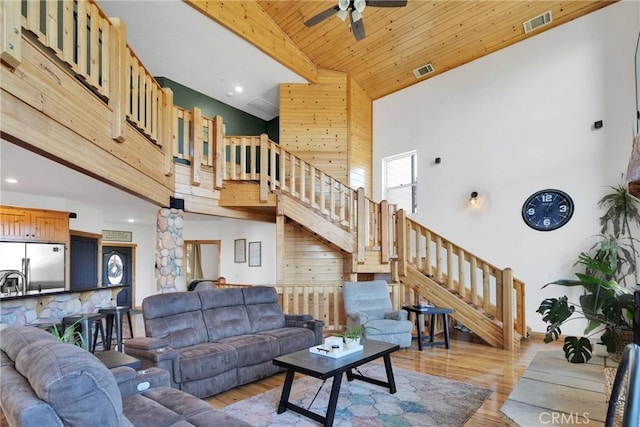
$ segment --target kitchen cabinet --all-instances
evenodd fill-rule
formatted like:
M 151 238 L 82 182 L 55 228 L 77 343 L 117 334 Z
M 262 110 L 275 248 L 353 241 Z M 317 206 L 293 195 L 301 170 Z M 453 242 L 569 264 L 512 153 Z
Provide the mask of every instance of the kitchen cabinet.
M 69 239 L 69 213 L 67 212 L 34 209 L 6 206 L 0 206 L 0 239 L 7 241 L 26 241 L 49 242 L 68 243 Z

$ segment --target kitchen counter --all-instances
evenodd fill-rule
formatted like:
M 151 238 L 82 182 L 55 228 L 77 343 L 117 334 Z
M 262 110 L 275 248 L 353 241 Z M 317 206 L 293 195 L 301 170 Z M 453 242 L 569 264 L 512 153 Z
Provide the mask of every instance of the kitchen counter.
M 117 305 L 117 297 L 121 290 L 128 285 L 116 285 L 80 290 L 62 290 L 44 293 L 37 292 L 28 295 L 10 296 L 0 298 L 0 329 L 10 325 L 27 325 L 38 323 L 56 321 L 68 316 L 84 313 L 96 313 L 99 309 L 112 307 Z
M 28 291 L 26 295 L 23 294 L 15 295 L 15 293 L 0 293 L 0 301 L 4 301 L 27 298 L 44 297 L 48 297 L 54 295 L 73 293 L 77 293 L 89 291 L 95 291 L 100 290 L 122 288 L 129 285 L 114 285 L 112 286 L 101 286 L 93 288 L 89 288 L 81 290 L 67 290 L 63 288 L 58 288 L 46 289 L 40 292 L 38 290 L 34 290 Z

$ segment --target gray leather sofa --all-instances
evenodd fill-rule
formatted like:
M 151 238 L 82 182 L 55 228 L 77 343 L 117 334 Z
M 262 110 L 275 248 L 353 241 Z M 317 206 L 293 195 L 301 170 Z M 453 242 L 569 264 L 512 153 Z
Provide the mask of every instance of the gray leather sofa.
M 217 411 L 205 402 L 187 393 L 170 387 L 168 372 L 155 368 L 138 372 L 126 366 L 109 370 L 92 354 L 74 345 L 57 341 L 49 332 L 33 327 L 13 326 L 0 330 L 0 406 L 9 425 L 25 427 L 62 426 L 126 426 L 157 427 L 218 426 L 251 427 L 247 423 Z
M 311 347 L 322 343 L 324 323 L 307 315 L 283 315 L 276 291 L 273 287 L 258 286 L 245 288 L 230 288 L 160 294 L 147 297 L 143 301 L 142 307 L 146 337 L 138 337 L 125 341 L 125 352 L 141 360 L 144 367 L 159 367 L 170 372 L 172 385 L 199 397 L 208 397 L 243 384 L 249 383 L 277 373 L 280 369 L 272 363 L 273 358 Z

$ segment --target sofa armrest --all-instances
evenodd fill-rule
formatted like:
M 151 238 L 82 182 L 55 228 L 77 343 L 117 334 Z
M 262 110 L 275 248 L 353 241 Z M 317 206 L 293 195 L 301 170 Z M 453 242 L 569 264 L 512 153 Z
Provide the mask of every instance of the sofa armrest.
M 155 387 L 170 387 L 170 382 L 169 373 L 165 370 L 157 368 L 150 368 L 145 370 L 137 371 L 129 367 L 119 367 L 110 369 L 115 378 L 121 393 L 123 399 L 134 394 L 142 392 Z
M 402 321 L 403 320 L 408 320 L 408 313 L 406 310 L 400 309 L 402 310 L 398 310 L 385 313 L 384 318 L 387 319 Z
M 124 348 L 125 353 L 137 358 L 141 361 L 143 369 L 155 367 L 168 371 L 170 378 L 172 387 L 176 388 L 181 381 L 181 374 L 179 360 L 179 352 L 169 346 L 169 342 L 165 339 L 144 337 L 137 337 L 126 341 Z
M 301 327 L 310 329 L 314 332 L 315 338 L 314 345 L 320 345 L 323 341 L 323 332 L 324 322 L 320 320 L 316 320 L 310 315 L 285 315 L 285 325 L 288 327 Z

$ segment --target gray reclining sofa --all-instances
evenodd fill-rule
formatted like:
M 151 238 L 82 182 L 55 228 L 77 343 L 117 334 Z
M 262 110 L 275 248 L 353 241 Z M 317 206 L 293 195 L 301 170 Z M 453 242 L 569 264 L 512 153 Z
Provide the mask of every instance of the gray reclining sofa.
M 275 357 L 308 348 L 321 343 L 323 339 L 323 322 L 308 315 L 284 315 L 275 288 L 262 286 L 243 288 L 229 288 L 160 294 L 144 298 L 142 306 L 146 337 L 138 337 L 125 341 L 125 352 L 141 360 L 144 367 L 158 367 L 169 371 L 173 386 L 200 397 L 208 397 L 241 385 L 267 377 L 281 371 L 271 361 Z
M 166 371 L 156 368 L 140 371 L 127 367 L 108 369 L 91 353 L 71 344 L 59 342 L 49 333 L 41 329 L 25 326 L 11 326 L 0 331 L 0 406 L 9 426 L 31 427 L 76 426 L 106 426 L 175 427 L 200 426 L 251 427 L 247 423 L 216 410 L 200 399 L 187 393 L 170 387 L 169 376 Z

